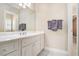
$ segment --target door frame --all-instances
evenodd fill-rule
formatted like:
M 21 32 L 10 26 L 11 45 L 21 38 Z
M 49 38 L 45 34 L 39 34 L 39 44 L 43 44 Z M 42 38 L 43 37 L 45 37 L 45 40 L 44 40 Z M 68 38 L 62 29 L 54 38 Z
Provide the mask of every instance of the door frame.
M 72 27 L 73 29 L 72 24 L 73 24 L 72 19 L 72 14 L 73 16 L 72 11 L 72 4 L 74 3 L 68 3 L 67 6 L 67 17 L 68 29 L 68 55 L 72 55 L 72 51 L 73 41 L 73 32 Z M 78 47 L 79 42 L 78 44 L 79 41 L 78 38 L 78 33 L 79 31 L 78 30 L 79 26 L 78 28 L 78 23 L 79 21 L 77 16 L 77 47 L 77 48 L 76 52 L 79 52 L 78 49 L 79 45 Z M 77 15 L 79 14 L 78 10 L 77 11 Z M 75 54 L 78 56 L 79 54 L 77 53 Z M 79 5 L 79 3 L 77 6 L 79 10 L 79 8 L 78 5 Z

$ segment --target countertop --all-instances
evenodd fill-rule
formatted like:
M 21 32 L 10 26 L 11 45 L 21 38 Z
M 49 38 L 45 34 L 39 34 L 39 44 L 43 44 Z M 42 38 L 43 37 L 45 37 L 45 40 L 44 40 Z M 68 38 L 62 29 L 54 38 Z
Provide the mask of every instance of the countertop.
M 25 32 L 5 32 L 7 33 L 3 32 L 5 33 L 0 33 L 0 42 L 9 41 L 10 40 L 14 40 L 22 38 L 23 38 L 27 37 L 25 38 L 37 35 L 44 34 L 44 32 L 42 31 L 27 31 L 29 32 L 23 31 Z M 1 34 L 2 34 L 2 35 L 1 36 Z

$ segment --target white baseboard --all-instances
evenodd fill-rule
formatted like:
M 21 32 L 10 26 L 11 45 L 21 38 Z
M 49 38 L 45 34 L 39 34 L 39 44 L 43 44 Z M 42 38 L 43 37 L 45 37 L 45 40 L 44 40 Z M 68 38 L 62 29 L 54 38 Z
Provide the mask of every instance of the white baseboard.
M 60 53 L 66 55 L 68 55 L 68 52 L 67 51 L 54 48 L 50 48 L 46 47 L 45 50 L 47 50 L 51 52 L 55 52 Z

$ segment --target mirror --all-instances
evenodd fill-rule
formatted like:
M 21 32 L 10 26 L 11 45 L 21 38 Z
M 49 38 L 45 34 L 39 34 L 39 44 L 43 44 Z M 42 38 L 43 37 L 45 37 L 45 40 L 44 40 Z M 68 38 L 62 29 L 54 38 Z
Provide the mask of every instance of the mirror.
M 26 8 L 22 8 L 21 5 L 20 7 L 18 3 L 0 3 L 0 32 L 12 32 L 19 31 L 19 25 L 22 24 L 26 24 L 26 30 L 29 31 L 34 31 L 35 29 L 35 14 L 34 10 L 31 10 L 33 9 L 26 6 Z
M 18 18 L 17 15 L 11 12 L 7 11 L 5 11 L 4 20 L 5 21 L 4 24 L 4 30 L 5 32 L 9 32 L 16 31 L 18 29 L 17 26 L 17 22 Z
M 0 3 L 0 32 L 13 32 L 18 31 L 18 24 L 19 26 L 18 22 L 19 24 L 18 20 L 19 21 L 18 19 L 19 15 L 18 17 L 19 13 L 19 10 L 11 5 L 12 4 L 4 3 Z
M 35 31 L 35 22 L 36 24 L 35 16 L 35 12 L 33 8 L 34 8 L 34 4 L 32 4 L 32 6 L 30 8 L 26 6 L 26 8 L 21 7 L 19 13 L 19 23 L 22 24 L 26 24 L 26 30 L 29 31 Z

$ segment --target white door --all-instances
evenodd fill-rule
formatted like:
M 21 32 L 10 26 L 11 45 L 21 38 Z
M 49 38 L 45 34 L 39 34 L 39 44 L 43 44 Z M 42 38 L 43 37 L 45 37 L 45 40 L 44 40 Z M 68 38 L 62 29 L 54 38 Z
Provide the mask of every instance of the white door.
M 67 7 L 68 11 L 68 15 L 67 13 L 68 17 L 67 16 L 68 20 L 67 18 L 68 22 L 68 54 L 71 55 L 72 53 L 72 49 L 73 43 L 72 44 L 73 40 L 72 36 L 73 38 L 72 33 L 73 35 L 72 30 L 72 4 L 68 4 Z
M 78 23 L 79 21 L 79 3 L 77 4 L 78 10 Z M 79 39 L 78 40 L 78 57 L 79 55 Z M 77 35 L 79 35 L 79 30 L 78 31 Z M 79 28 L 79 27 L 78 25 L 78 30 Z M 77 37 L 79 38 L 79 36 Z M 79 25 L 79 22 L 78 24 Z

